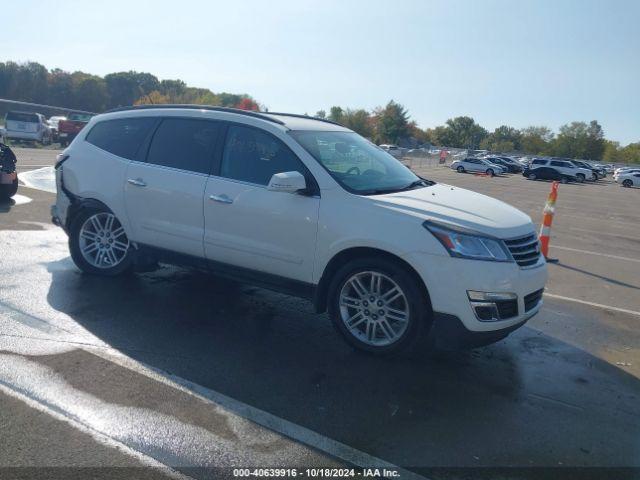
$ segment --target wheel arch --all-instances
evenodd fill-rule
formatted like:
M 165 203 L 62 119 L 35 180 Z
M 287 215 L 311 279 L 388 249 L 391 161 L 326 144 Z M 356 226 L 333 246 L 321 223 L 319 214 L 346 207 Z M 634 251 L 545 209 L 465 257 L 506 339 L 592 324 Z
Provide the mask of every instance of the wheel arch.
M 432 310 L 430 297 L 427 287 L 418 272 L 406 261 L 397 255 L 381 249 L 370 247 L 350 247 L 339 252 L 334 255 L 325 267 L 322 275 L 316 289 L 314 297 L 314 305 L 317 313 L 321 313 L 327 310 L 329 287 L 336 272 L 346 263 L 355 259 L 372 257 L 383 258 L 393 262 L 399 265 L 407 271 L 414 279 L 426 300 L 429 310 Z
M 69 207 L 69 211 L 66 218 L 66 223 L 65 228 L 68 232 L 76 216 L 84 209 L 90 208 L 107 210 L 111 213 L 114 213 L 106 204 L 99 200 L 92 198 L 88 198 L 74 197 L 73 201 Z

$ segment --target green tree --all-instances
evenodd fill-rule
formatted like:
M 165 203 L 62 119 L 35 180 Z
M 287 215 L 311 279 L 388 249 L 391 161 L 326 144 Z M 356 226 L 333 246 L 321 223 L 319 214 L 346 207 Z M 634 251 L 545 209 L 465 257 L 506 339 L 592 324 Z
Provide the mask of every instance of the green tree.
M 512 127 L 502 125 L 496 129 L 481 141 L 480 148 L 498 152 L 508 152 L 520 149 L 521 137 L 522 136 L 520 131 Z
M 105 81 L 100 77 L 79 72 L 73 72 L 72 77 L 74 88 L 74 94 L 75 100 L 73 106 L 75 108 L 95 112 L 103 111 L 107 106 L 109 98 Z
M 321 109 L 322 110 L 317 111 L 315 115 L 315 117 L 323 119 L 327 118 L 326 117 L 326 111 Z
M 107 92 L 110 100 L 109 107 L 126 106 L 131 105 L 142 96 L 153 91 L 159 91 L 160 87 L 160 83 L 156 77 L 148 73 L 131 71 L 127 72 L 118 72 L 109 74 L 104 77 L 104 81 L 106 82 Z
M 371 138 L 374 132 L 372 122 L 369 113 L 363 109 L 352 110 L 348 108 L 342 115 L 342 125 L 350 129 L 367 138 Z
M 521 130 L 520 147 L 521 151 L 525 153 L 541 155 L 549 153 L 550 143 L 554 138 L 554 134 L 548 127 L 542 126 L 530 126 Z
M 584 122 L 574 122 L 561 126 L 559 134 L 551 144 L 551 151 L 554 155 L 564 157 L 580 159 L 601 160 L 605 149 L 604 133 L 601 126 L 594 120 L 588 124 Z
M 622 159 L 622 162 L 627 163 L 636 163 L 640 164 L 640 142 L 636 143 L 632 143 L 626 146 L 620 150 L 621 155 Z
M 445 125 L 436 127 L 435 132 L 438 145 L 459 148 L 478 149 L 482 141 L 487 137 L 488 133 L 484 128 L 477 124 L 473 118 L 464 116 L 447 120 Z
M 402 139 L 408 138 L 410 133 L 409 118 L 408 111 L 402 105 L 392 100 L 383 108 L 378 108 L 374 113 L 374 118 L 376 134 L 376 141 L 380 143 L 397 143 Z
M 342 123 L 344 113 L 342 108 L 338 106 L 333 106 L 330 108 L 330 112 L 328 118 L 330 120 L 337 123 Z

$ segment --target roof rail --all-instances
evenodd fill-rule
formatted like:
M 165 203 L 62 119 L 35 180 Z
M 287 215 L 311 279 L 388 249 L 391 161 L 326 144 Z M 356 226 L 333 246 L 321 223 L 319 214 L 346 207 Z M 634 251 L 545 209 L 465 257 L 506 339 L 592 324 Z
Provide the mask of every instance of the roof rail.
M 217 111 L 240 114 L 262 119 L 268 121 L 282 125 L 286 125 L 283 121 L 269 116 L 260 112 L 238 109 L 234 108 L 191 104 L 147 104 L 143 105 L 138 105 L 114 108 L 103 113 L 108 113 L 132 110 L 172 109 L 170 108 Z
M 337 122 L 323 118 L 300 114 L 287 113 L 277 112 L 263 112 L 266 114 L 284 116 L 314 120 L 332 124 L 340 126 L 344 126 Z

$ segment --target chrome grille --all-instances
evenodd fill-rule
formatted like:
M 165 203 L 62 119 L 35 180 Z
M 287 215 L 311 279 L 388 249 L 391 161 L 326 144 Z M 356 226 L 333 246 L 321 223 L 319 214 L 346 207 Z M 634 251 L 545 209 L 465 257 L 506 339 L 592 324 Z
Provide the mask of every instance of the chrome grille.
M 535 265 L 537 263 L 540 256 L 540 249 L 537 235 L 533 232 L 532 234 L 522 237 L 506 240 L 504 242 L 518 265 L 524 267 Z

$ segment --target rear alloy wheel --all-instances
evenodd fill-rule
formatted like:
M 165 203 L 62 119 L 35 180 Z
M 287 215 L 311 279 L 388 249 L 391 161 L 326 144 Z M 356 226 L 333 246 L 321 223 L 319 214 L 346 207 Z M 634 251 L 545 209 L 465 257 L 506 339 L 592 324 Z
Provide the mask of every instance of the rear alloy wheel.
M 567 178 L 565 177 L 561 177 L 560 182 L 563 184 L 567 184 L 568 182 Z
M 633 184 L 633 182 L 629 179 L 625 179 L 622 183 L 623 186 L 628 188 L 632 186 Z
M 106 210 L 86 209 L 79 213 L 72 223 L 69 240 L 71 253 L 74 262 L 82 270 L 88 273 L 110 276 L 114 276 L 129 270 L 132 264 L 132 249 L 128 238 L 123 227 L 114 214 Z
M 458 166 L 457 168 L 457 172 L 460 173 L 464 173 L 465 171 L 464 167 L 462 166 Z
M 536 174 L 532 173 L 530 173 L 527 178 L 530 180 L 536 180 L 537 178 Z
M 486 170 L 486 174 L 492 177 L 496 176 L 495 175 L 495 173 L 493 169 L 490 168 Z
M 576 177 L 579 183 L 583 183 L 585 180 L 585 175 L 580 173 L 576 175 Z
M 370 258 L 352 261 L 338 271 L 329 289 L 329 313 L 334 324 L 347 341 L 356 348 L 371 353 L 385 355 L 394 354 L 409 350 L 427 329 L 428 309 L 414 278 L 398 265 L 385 259 Z

